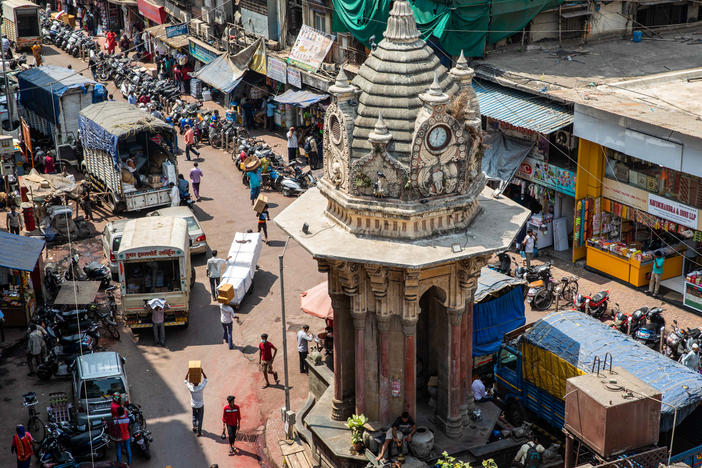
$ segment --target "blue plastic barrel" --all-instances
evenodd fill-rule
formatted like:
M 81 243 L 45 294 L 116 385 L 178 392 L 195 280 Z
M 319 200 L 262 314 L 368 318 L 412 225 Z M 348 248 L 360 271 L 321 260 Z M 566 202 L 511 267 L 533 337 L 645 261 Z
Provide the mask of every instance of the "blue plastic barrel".
M 633 32 L 633 42 L 637 43 L 642 41 L 642 31 L 638 30 L 637 30 Z

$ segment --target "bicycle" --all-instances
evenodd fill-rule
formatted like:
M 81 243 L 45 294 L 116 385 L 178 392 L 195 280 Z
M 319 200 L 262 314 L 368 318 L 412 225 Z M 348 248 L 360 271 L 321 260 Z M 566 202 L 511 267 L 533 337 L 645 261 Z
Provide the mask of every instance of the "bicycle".
M 23 395 L 23 405 L 28 411 L 28 416 L 27 429 L 32 436 L 35 443 L 40 444 L 44 439 L 46 435 L 46 424 L 40 419 L 39 414 L 35 407 L 39 402 L 36 397 L 36 392 L 30 392 Z
M 571 303 L 578 290 L 578 283 L 576 277 L 564 277 L 557 283 L 551 278 L 545 285 L 542 279 L 529 285 L 536 290 L 528 294 L 528 301 L 533 310 L 544 311 L 550 308 L 554 301 L 558 299 L 563 299 L 567 305 Z

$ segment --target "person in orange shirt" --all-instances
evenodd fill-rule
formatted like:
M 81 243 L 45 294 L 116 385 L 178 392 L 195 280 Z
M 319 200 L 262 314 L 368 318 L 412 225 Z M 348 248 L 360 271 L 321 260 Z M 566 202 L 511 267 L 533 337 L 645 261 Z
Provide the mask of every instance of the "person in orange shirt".
M 116 45 L 116 35 L 113 31 L 109 31 L 106 35 L 107 43 L 107 50 L 110 55 L 114 54 L 115 49 Z
M 41 52 L 42 48 L 41 44 L 37 43 L 35 43 L 31 48 L 32 53 L 35 59 L 35 63 L 37 67 L 42 65 L 42 59 Z
M 33 454 L 33 450 L 32 446 L 33 440 L 32 436 L 27 432 L 22 424 L 16 426 L 16 433 L 13 437 L 11 448 L 12 452 L 16 454 L 17 460 L 17 468 L 30 468 L 31 458 Z
M 194 147 L 195 142 L 194 139 L 194 129 L 190 125 L 186 125 L 186 131 L 184 136 L 185 144 L 185 150 L 186 158 L 189 162 L 191 160 L 190 156 L 190 152 L 194 152 L 199 158 L 200 154 Z

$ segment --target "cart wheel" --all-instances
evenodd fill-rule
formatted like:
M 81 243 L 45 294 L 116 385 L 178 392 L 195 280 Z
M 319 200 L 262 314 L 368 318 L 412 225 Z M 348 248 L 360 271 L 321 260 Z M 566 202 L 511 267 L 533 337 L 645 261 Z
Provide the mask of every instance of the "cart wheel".
M 37 416 L 32 416 L 29 420 L 27 427 L 34 440 L 37 444 L 41 444 L 45 437 L 46 431 L 46 427 L 43 421 Z
M 554 298 L 553 294 L 548 290 L 546 288 L 542 288 L 535 294 L 531 304 L 533 309 L 539 311 L 544 311 L 548 309 L 552 305 Z

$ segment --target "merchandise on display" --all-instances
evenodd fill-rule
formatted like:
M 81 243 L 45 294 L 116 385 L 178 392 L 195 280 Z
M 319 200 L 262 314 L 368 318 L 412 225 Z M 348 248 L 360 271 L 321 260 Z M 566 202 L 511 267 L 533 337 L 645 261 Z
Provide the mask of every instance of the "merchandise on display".
M 639 248 L 635 246 L 627 244 L 623 242 L 611 240 L 600 237 L 593 237 L 587 240 L 588 245 L 599 249 L 619 256 L 628 259 L 633 259 L 641 263 L 652 262 L 655 252 L 660 251 L 664 257 L 669 257 L 679 255 L 687 248 L 681 244 L 672 246 L 668 245 L 655 250 L 651 250 L 643 251 Z

